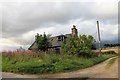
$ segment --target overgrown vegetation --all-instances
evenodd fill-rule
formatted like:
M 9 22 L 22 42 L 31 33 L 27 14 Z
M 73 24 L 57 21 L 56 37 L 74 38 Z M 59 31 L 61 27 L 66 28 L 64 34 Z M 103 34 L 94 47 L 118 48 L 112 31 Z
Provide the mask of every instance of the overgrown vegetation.
M 92 43 L 96 41 L 95 40 L 92 36 L 88 35 L 89 36 L 84 35 L 76 36 L 72 37 L 72 36 L 67 39 L 63 44 L 61 53 L 58 54 L 52 51 L 47 51 L 47 49 L 50 45 L 48 41 L 48 39 L 45 33 L 44 33 L 43 37 L 41 34 L 40 36 L 38 35 L 35 37 L 38 39 L 36 39 L 38 47 L 37 51 L 33 52 L 34 51 L 24 51 L 4 52 L 2 54 L 2 69 L 3 71 L 12 72 L 22 73 L 38 74 L 51 73 L 64 72 L 69 71 L 86 68 L 92 66 L 101 62 L 111 57 L 116 56 L 116 54 L 112 52 L 109 53 L 109 52 L 104 53 L 100 56 L 98 58 L 98 53 L 92 52 L 91 48 L 93 48 L 94 44 Z
M 3 71 L 14 72 L 20 73 L 24 74 L 22 73 L 38 74 L 49 73 L 53 73 L 69 71 L 80 69 L 86 68 L 92 66 L 101 62 L 111 57 L 116 56 L 115 54 L 105 54 L 99 57 L 89 58 L 80 57 L 75 55 L 73 56 L 74 55 L 62 54 L 56 54 L 54 53 L 44 54 L 44 52 L 34 52 L 28 51 L 26 52 L 14 52 L 8 53 L 4 52 L 2 55 L 2 69 Z
M 86 36 L 88 35 L 80 35 L 79 37 L 77 36 L 72 37 L 74 36 L 69 37 L 63 44 L 62 47 L 63 52 L 69 54 L 77 55 L 86 57 L 90 57 L 94 55 L 91 54 L 95 54 L 91 52 L 91 50 L 94 46 L 95 49 L 95 47 L 93 43 L 95 42 L 95 39 L 90 35 Z

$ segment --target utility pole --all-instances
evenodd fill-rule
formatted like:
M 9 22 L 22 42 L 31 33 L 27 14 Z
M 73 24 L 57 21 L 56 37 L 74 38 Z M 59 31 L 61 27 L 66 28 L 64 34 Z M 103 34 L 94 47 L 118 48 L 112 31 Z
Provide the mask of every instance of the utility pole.
M 97 24 L 98 34 L 98 43 L 99 53 L 101 53 L 100 42 L 100 33 L 99 26 L 99 22 L 97 20 Z

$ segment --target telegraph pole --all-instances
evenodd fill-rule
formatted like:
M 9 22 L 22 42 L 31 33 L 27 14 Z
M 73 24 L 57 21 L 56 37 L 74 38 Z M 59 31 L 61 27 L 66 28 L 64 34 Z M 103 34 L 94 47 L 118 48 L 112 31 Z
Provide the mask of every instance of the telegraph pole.
M 99 26 L 99 22 L 97 20 L 97 24 L 98 34 L 98 43 L 99 53 L 101 53 L 100 42 L 100 33 Z

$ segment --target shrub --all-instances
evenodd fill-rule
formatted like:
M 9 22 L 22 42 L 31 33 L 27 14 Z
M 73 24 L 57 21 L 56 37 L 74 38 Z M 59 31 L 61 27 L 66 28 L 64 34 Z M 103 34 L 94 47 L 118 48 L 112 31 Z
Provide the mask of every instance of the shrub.
M 63 52 L 68 53 L 66 54 L 79 55 L 86 57 L 89 57 L 93 55 L 89 53 L 91 53 L 91 49 L 93 46 L 93 42 L 95 42 L 95 40 L 91 35 L 85 36 L 87 35 L 80 35 L 79 37 L 75 36 L 75 37 L 72 36 L 70 37 L 63 43 L 62 48 Z

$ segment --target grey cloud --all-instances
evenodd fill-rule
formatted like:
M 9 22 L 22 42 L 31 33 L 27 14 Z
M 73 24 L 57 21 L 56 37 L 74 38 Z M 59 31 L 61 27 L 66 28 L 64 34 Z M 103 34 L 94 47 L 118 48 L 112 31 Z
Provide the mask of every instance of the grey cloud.
M 79 31 L 80 29 L 80 33 L 83 33 L 87 30 L 91 28 L 93 28 L 94 25 L 90 25 L 91 27 L 88 25 L 81 24 L 83 22 L 87 20 L 87 21 L 91 21 L 92 20 L 96 22 L 96 20 L 100 20 L 103 24 L 117 24 L 116 15 L 117 14 L 113 14 L 115 13 L 110 14 L 107 11 L 103 13 L 102 10 L 97 10 L 98 12 L 96 13 L 96 3 L 91 2 L 87 3 L 81 2 L 63 2 L 59 3 L 51 2 L 47 2 L 33 3 L 27 2 L 29 3 L 4 3 L 3 6 L 3 17 L 2 24 L 3 30 L 2 28 L 3 33 L 3 37 L 9 38 L 10 37 L 16 38 L 17 41 L 21 40 L 20 37 L 22 35 L 26 33 L 27 32 L 41 28 L 48 28 L 52 26 L 57 28 L 56 32 L 57 32 L 56 34 L 63 32 L 69 32 L 66 29 L 62 30 L 65 26 L 70 27 L 68 24 L 72 25 L 72 21 L 70 24 L 69 21 L 72 20 L 81 19 L 80 23 L 78 26 L 80 26 Z M 88 31 L 86 31 L 92 33 L 91 32 L 95 30 L 94 29 L 90 31 Z M 57 25 L 62 25 L 61 27 Z M 88 27 L 87 29 L 83 27 Z M 54 33 L 55 32 L 51 33 L 54 34 Z M 19 35 L 19 39 L 18 37 Z M 106 5 L 107 7 L 107 4 Z M 104 14 L 101 14 L 102 13 Z

